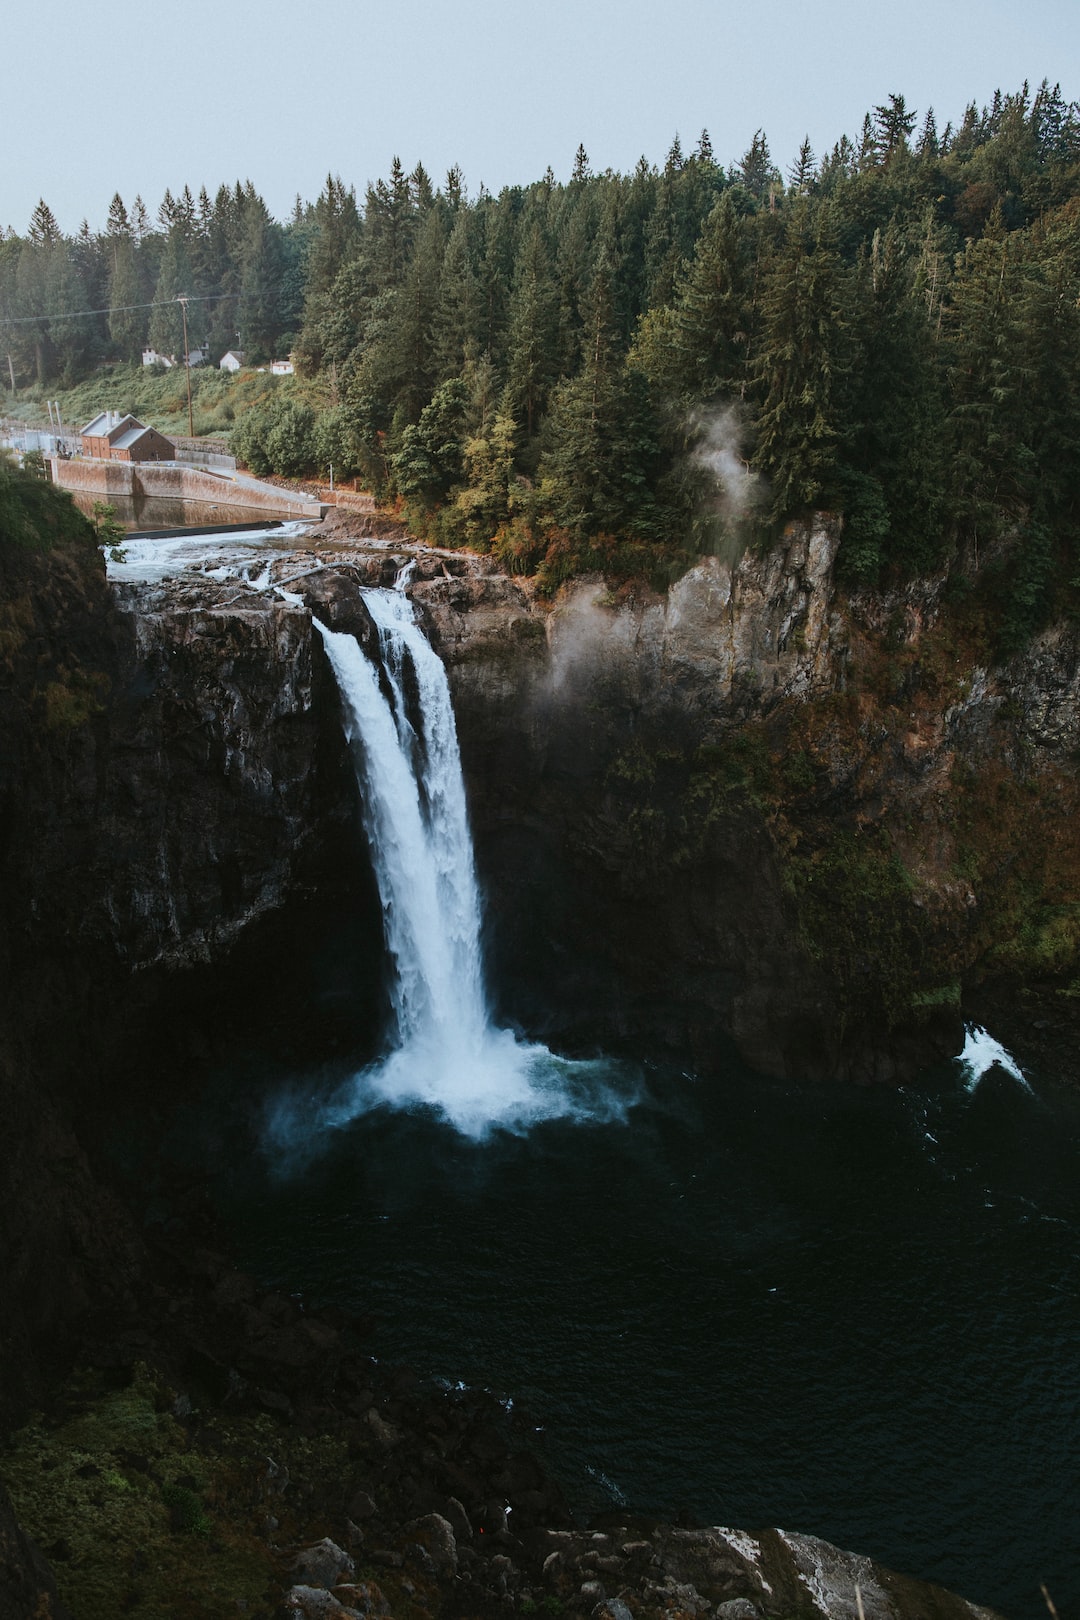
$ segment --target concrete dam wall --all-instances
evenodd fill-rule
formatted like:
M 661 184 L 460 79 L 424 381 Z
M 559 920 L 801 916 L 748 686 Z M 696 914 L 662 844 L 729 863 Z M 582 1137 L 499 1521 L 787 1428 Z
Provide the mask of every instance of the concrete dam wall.
M 52 482 L 70 491 L 105 500 L 180 500 L 206 507 L 205 522 L 215 522 L 217 513 L 237 508 L 263 510 L 272 516 L 319 519 L 326 514 L 327 506 L 311 498 L 241 474 L 232 474 L 175 463 L 132 463 L 86 457 L 67 458 L 50 457 Z

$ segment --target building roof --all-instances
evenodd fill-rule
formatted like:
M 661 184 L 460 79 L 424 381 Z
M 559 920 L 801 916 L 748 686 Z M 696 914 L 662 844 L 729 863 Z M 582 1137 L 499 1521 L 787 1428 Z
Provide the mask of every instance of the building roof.
M 111 446 L 115 449 L 128 449 L 145 435 L 153 430 L 140 424 L 136 424 L 111 440 Z
M 82 435 L 93 437 L 105 437 L 121 423 L 122 417 L 119 411 L 106 410 L 98 415 L 94 419 L 81 429 Z

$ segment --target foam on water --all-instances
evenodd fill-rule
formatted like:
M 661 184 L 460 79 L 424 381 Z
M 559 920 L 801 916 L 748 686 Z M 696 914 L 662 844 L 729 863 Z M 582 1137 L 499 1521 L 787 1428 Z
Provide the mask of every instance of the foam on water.
M 1030 1092 L 1032 1088 L 1012 1055 L 981 1026 L 965 1025 L 965 1044 L 958 1060 L 966 1073 L 966 1088 L 970 1093 L 975 1091 L 984 1075 L 996 1066 L 1018 1082 L 1023 1089 Z
M 264 589 L 269 582 L 267 553 L 291 549 L 292 542 L 309 527 L 307 523 L 295 521 L 271 530 L 256 529 L 223 535 L 194 530 L 187 534 L 160 538 L 122 539 L 115 548 L 106 548 L 107 575 L 110 580 L 134 583 L 157 583 L 187 572 L 199 572 L 217 580 L 236 578 L 258 590 Z

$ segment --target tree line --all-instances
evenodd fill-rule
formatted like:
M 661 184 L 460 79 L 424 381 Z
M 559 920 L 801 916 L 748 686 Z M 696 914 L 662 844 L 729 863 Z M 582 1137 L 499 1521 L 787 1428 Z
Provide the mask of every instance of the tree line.
M 220 188 L 212 201 L 204 188 L 196 200 L 186 185 L 177 197 L 168 189 L 152 222 L 141 196 L 128 208 L 118 193 L 112 199 L 104 232 L 93 233 L 85 220 L 76 236 L 66 237 L 44 198 L 35 207 L 25 236 L 0 230 L 0 339 L 17 383 L 74 385 L 105 359 L 139 363 L 146 346 L 166 356 L 183 356 L 183 324 L 178 294 L 189 298 L 189 346 L 207 345 L 216 355 L 244 341 L 257 364 L 271 357 L 299 323 L 304 301 L 304 262 L 308 237 L 301 219 L 284 228 L 274 220 L 250 181 Z
M 135 356 L 144 341 L 178 351 L 176 293 L 198 294 L 206 333 L 222 349 L 239 339 L 253 359 L 289 345 L 301 376 L 235 424 L 233 444 L 255 470 L 303 473 L 332 462 L 339 476 L 357 475 L 431 540 L 495 551 L 505 566 L 539 574 L 547 586 L 581 568 L 658 573 L 746 522 L 762 528 L 814 507 L 845 515 L 841 563 L 852 581 L 931 568 L 957 547 L 1008 554 L 1010 621 L 1022 632 L 1076 570 L 1080 484 L 1080 108 L 1047 83 L 994 98 L 943 129 L 893 94 L 819 160 L 807 141 L 782 175 L 760 130 L 739 162 L 723 168 L 705 131 L 689 153 L 676 138 L 661 168 L 642 159 L 631 174 L 594 173 L 580 148 L 569 181 L 541 180 L 471 197 L 456 167 L 436 186 L 421 164 L 408 173 L 399 161 L 362 196 L 331 175 L 318 199 L 277 225 L 250 184 L 164 200 L 153 228 L 142 205 L 114 201 L 105 233 L 64 238 L 41 203 L 25 236 L 0 240 L 0 305 L 18 376 L 77 375 L 106 355 Z M 111 314 L 57 320 L 68 309 L 101 307 Z

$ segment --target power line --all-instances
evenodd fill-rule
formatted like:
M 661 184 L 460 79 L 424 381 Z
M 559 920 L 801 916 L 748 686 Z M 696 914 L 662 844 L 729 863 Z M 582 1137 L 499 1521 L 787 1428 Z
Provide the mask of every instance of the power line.
M 170 306 L 181 302 L 179 298 L 124 306 L 111 306 L 100 309 L 16 317 L 0 317 L 0 327 L 21 324 L 33 324 L 44 321 L 49 322 L 107 314 L 127 312 Z M 193 295 L 187 300 L 191 302 L 209 302 L 240 298 L 240 293 L 223 293 L 215 295 Z

